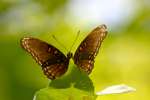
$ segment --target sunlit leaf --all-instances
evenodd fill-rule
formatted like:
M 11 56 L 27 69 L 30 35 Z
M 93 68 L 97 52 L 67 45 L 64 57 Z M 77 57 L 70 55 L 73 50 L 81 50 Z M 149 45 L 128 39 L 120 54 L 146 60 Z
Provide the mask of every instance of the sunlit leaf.
M 72 71 L 65 73 L 67 74 L 62 77 L 58 79 L 51 81 L 48 87 L 40 90 L 36 92 L 35 97 L 34 95 L 34 100 L 62 100 L 63 97 L 63 100 L 94 100 L 96 99 L 96 95 L 94 93 L 94 89 L 92 81 L 90 79 L 87 74 L 80 71 L 79 70 L 79 69 L 75 67 L 77 66 L 70 66 L 74 68 L 70 69 L 68 69 Z

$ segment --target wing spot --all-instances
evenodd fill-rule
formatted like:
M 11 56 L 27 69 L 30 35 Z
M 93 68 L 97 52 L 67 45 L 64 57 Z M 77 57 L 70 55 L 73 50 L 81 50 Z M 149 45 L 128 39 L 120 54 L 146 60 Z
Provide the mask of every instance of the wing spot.
M 55 76 L 55 72 L 51 72 L 51 74 L 54 78 Z
M 48 70 L 45 68 L 43 68 L 43 71 L 46 72 Z
M 89 60 L 88 63 L 91 63 L 91 60 Z
M 54 79 L 56 78 L 50 75 L 46 77 L 50 78 L 48 79 Z
M 88 43 L 84 42 L 84 46 L 88 45 L 86 44 Z
M 48 52 L 52 51 L 51 50 L 51 48 L 49 46 Z
M 89 59 L 91 59 L 92 55 L 91 56 L 90 54 Z
M 52 68 L 48 67 L 45 67 L 48 69 L 46 70 L 50 70 Z
M 84 69 L 84 66 L 83 65 L 80 67 Z
M 93 62 L 90 60 L 87 62 L 90 64 Z
M 89 67 L 85 68 L 85 70 L 88 74 L 88 68 Z
M 48 73 L 51 73 L 53 71 L 49 70 L 48 69 Z
M 105 34 L 101 33 L 101 37 L 103 37 L 103 35 Z
M 81 47 L 78 49 L 81 51 L 84 49 Z
M 59 52 L 56 50 L 55 49 L 54 54 L 57 54 Z
M 90 67 L 89 63 L 87 66 L 88 70 Z
M 45 72 L 45 75 L 49 76 L 49 73 L 47 72 Z

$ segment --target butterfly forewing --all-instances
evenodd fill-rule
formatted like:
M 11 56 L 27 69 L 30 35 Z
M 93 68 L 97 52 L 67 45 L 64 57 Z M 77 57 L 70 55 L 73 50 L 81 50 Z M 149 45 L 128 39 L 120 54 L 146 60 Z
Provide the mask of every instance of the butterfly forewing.
M 94 59 L 98 53 L 100 47 L 102 42 L 106 36 L 107 34 L 106 27 L 105 25 L 101 25 L 97 27 L 91 32 L 89 34 L 81 43 L 77 49 L 74 56 L 74 61 L 77 66 L 82 70 L 89 74 L 90 74 L 93 68 L 94 64 Z
M 69 59 L 67 59 L 65 55 L 58 50 L 58 49 L 51 45 L 41 40 L 34 38 L 30 37 L 26 37 L 22 39 L 21 40 L 21 44 L 24 49 L 32 55 L 35 60 L 36 60 L 38 64 L 40 64 L 43 70 L 45 75 L 50 79 L 55 79 L 55 78 L 60 76 L 65 73 L 68 67 Z

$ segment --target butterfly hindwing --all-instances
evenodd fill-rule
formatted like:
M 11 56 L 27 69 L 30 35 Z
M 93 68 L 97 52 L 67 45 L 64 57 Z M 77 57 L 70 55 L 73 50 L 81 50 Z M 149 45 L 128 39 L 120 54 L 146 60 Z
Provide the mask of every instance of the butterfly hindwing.
M 35 38 L 29 37 L 23 37 L 25 38 L 21 39 L 21 44 L 24 49 L 32 55 L 35 60 L 36 60 L 38 64 L 40 64 L 43 70 L 45 75 L 50 79 L 55 79 L 55 78 L 60 76 L 66 72 L 67 70 L 69 61 L 64 54 L 59 51 L 58 49 L 51 45 L 41 40 Z
M 81 43 L 77 49 L 74 56 L 74 61 L 75 63 L 79 68 L 80 69 L 86 72 L 86 73 L 90 74 L 93 68 L 94 64 L 94 60 L 96 56 L 97 55 L 102 42 L 106 36 L 107 34 L 106 27 L 105 25 L 101 25 L 97 27 L 91 32 L 89 34 Z

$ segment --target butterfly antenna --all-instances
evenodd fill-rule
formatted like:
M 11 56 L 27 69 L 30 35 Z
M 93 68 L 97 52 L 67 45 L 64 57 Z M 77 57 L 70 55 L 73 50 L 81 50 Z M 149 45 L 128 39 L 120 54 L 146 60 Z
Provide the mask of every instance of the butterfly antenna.
M 75 43 L 79 36 L 80 30 L 77 32 L 77 35 L 74 41 L 73 40 L 73 45 L 72 43 L 70 50 L 69 51 L 70 53 Z
M 67 48 L 59 41 L 58 40 L 53 34 L 52 37 L 53 37 L 55 41 L 57 41 L 60 46 L 61 46 L 68 52 Z

